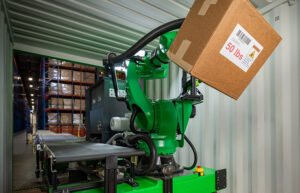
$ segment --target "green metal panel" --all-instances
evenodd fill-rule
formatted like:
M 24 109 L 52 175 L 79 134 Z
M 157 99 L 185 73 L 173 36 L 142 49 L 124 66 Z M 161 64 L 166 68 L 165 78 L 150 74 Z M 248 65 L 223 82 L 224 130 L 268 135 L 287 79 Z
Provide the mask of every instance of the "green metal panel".
M 12 135 L 13 131 L 12 122 L 13 124 L 12 117 L 13 91 L 12 84 L 12 66 L 12 46 L 10 40 L 9 34 L 2 7 L 1 6 L 0 17 L 0 53 L 0 92 L 2 95 L 0 98 L 0 169 L 1 173 L 0 178 L 0 192 L 12 192 Z
M 173 179 L 173 193 L 211 193 L 216 192 L 215 182 L 215 170 L 206 168 L 205 171 L 205 176 L 198 176 L 198 174 L 187 174 L 180 176 L 175 176 Z M 119 184 L 117 187 L 117 193 L 163 193 L 163 181 L 160 179 L 156 179 L 148 177 L 137 177 L 136 180 L 139 186 L 133 187 L 125 183 Z M 94 189 L 79 191 L 76 193 L 104 193 L 103 187 Z
M 4 120 L 4 98 L 2 95 L 0 98 L 0 169 L 1 173 L 0 178 L 0 192 L 5 192 L 3 191 L 4 183 L 5 183 L 4 180 L 5 176 L 1 174 L 5 173 L 4 172 L 4 156 L 5 158 L 4 149 L 4 144 L 5 146 L 4 137 L 4 127 L 5 129 Z M 0 49 L 0 92 L 3 93 L 4 89 L 4 73 L 5 73 L 3 69 L 4 69 L 4 44 L 2 43 L 4 39 L 4 31 L 1 29 L 4 29 L 4 18 L 3 13 L 0 6 L 0 42 L 1 40 Z

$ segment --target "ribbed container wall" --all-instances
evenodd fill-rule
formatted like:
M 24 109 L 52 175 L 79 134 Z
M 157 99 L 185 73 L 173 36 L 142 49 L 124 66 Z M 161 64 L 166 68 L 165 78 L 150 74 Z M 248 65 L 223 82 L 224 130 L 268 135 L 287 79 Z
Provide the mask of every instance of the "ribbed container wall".
M 12 77 L 13 72 L 12 57 L 12 45 L 9 38 L 8 28 L 5 22 L 3 10 L 1 5 L 2 1 L 0 3 L 0 92 L 2 95 L 0 98 L 0 192 L 12 192 L 12 186 L 11 182 L 12 176 L 12 165 L 11 161 L 12 155 L 12 148 L 13 121 L 12 117 L 13 101 L 13 91 L 12 84 L 13 86 Z
M 197 116 L 189 122 L 187 134 L 196 147 L 199 155 L 199 165 L 221 169 L 227 167 L 228 175 L 228 188 L 221 192 L 234 193 L 299 193 L 300 189 L 300 125 L 299 121 L 300 115 L 299 93 L 300 89 L 300 67 L 299 48 L 300 42 L 299 37 L 300 33 L 300 2 L 296 2 L 296 5 L 291 6 L 284 4 L 264 16 L 279 33 L 283 39 L 280 45 L 237 102 L 236 101 L 205 85 L 200 86 L 199 90 L 204 94 L 205 99 L 204 103 L 197 106 Z M 170 65 L 170 79 L 149 81 L 147 89 L 150 98 L 156 99 L 177 97 L 180 92 L 181 70 L 175 65 Z M 193 155 L 187 145 L 175 155 L 177 160 L 184 165 L 192 164 Z

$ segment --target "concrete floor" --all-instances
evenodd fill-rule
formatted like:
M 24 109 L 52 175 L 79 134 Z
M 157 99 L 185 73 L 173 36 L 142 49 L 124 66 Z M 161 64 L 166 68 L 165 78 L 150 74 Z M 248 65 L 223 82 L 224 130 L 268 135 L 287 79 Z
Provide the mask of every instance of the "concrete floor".
M 35 176 L 35 155 L 33 152 L 32 144 L 26 144 L 26 135 L 25 131 L 15 134 L 13 144 L 13 188 L 15 192 L 40 192 L 38 188 L 39 186 L 40 188 L 41 183 Z

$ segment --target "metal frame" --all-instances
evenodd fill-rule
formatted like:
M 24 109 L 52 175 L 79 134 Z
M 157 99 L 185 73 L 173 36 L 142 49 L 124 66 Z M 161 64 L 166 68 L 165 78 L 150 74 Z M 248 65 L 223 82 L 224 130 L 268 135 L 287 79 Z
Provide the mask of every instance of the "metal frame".
M 164 178 L 163 181 L 163 193 L 173 193 L 173 181 L 172 177 L 168 177 L 170 178 Z
M 296 1 L 297 0 L 279 0 L 275 1 L 264 7 L 259 10 L 259 12 L 263 15 L 267 14 L 268 13 L 279 6 L 283 4 L 288 3 L 290 7 L 291 6 L 294 5 Z
M 41 107 L 41 111 L 40 111 L 42 115 L 42 119 L 41 128 L 44 130 L 46 127 L 46 111 L 45 113 L 46 105 L 45 95 L 46 91 L 46 76 L 45 61 L 45 57 L 42 57 L 42 68 L 41 66 L 42 72 L 42 90 L 41 97 L 42 95 Z
M 10 24 L 11 21 L 9 16 L 8 11 L 6 4 L 6 1 L 4 0 L 2 0 L 0 1 L 3 8 L 3 13 L 4 11 L 5 18 L 8 28 L 8 30 L 11 42 L 14 43 L 14 37 L 13 30 L 11 26 L 11 22 Z

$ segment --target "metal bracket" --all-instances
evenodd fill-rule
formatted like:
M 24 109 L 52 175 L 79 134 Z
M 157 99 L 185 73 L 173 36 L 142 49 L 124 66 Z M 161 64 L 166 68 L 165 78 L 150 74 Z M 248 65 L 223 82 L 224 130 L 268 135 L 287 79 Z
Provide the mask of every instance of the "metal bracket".
M 227 186 L 227 180 L 226 173 L 226 169 L 220 169 L 222 170 L 218 170 L 215 172 L 216 180 L 216 189 L 217 191 L 223 189 L 225 189 Z
M 105 171 L 104 188 L 104 192 L 107 193 L 116 193 L 117 189 L 117 157 L 115 156 L 109 156 L 111 157 L 106 157 L 105 162 Z
M 283 4 L 287 3 L 289 3 L 287 4 L 291 6 L 295 4 L 296 0 L 277 0 L 260 9 L 259 12 L 263 15 L 267 14 L 268 13 L 274 9 L 278 7 Z

